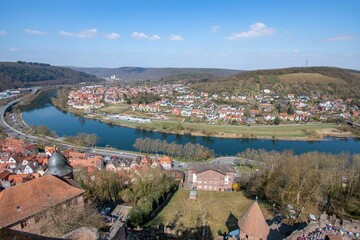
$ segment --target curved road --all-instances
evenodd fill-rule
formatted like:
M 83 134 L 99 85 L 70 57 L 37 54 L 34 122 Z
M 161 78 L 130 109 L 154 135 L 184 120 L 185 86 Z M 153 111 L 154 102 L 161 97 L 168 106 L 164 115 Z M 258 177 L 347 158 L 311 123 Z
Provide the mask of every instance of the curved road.
M 7 123 L 4 116 L 8 108 L 20 102 L 24 97 L 19 97 L 21 98 L 16 99 L 1 107 L 0 108 L 0 126 L 7 135 L 11 137 L 20 138 L 25 140 L 44 144 L 49 145 L 56 145 L 60 147 L 77 149 L 80 150 L 86 150 L 96 154 L 126 157 L 133 157 L 139 154 L 124 153 L 119 151 L 108 150 L 93 148 L 74 146 L 56 139 L 51 138 L 46 136 L 42 137 L 26 134 L 14 128 Z M 36 87 L 30 89 L 32 90 L 31 94 L 35 94 L 40 88 Z

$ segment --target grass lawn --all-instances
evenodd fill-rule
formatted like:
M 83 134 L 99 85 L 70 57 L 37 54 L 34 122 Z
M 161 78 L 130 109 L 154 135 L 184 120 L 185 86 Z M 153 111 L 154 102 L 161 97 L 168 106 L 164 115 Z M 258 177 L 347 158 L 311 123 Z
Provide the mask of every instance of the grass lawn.
M 174 131 L 179 131 L 179 126 L 186 131 L 193 132 L 197 132 L 201 133 L 205 135 L 214 135 L 219 136 L 224 135 L 225 138 L 227 134 L 231 134 L 231 137 L 248 137 L 281 138 L 305 138 L 310 136 L 315 136 L 319 130 L 329 130 L 337 128 L 336 124 L 290 124 L 275 126 L 263 126 L 265 125 L 257 126 L 247 126 L 239 125 L 241 126 L 225 125 L 212 125 L 204 124 L 188 123 L 184 122 L 184 123 L 165 121 L 154 121 L 149 124 L 144 124 L 145 127 L 150 127 L 151 129 L 161 131 L 161 130 Z
M 323 132 L 331 132 L 337 128 L 337 124 L 327 123 L 294 124 L 272 125 L 267 126 L 265 125 L 255 125 L 251 126 L 237 125 L 213 125 L 198 123 L 179 122 L 167 120 L 155 120 L 150 123 L 141 124 L 121 121 L 114 121 L 115 124 L 131 127 L 138 127 L 156 131 L 175 132 L 180 132 L 184 131 L 196 135 L 224 137 L 260 138 L 264 138 L 295 139 L 316 138 L 320 137 Z
M 129 110 L 130 106 L 128 105 L 110 105 L 112 106 L 107 106 L 99 109 L 98 111 L 104 113 L 120 114 L 125 112 Z
M 161 223 L 165 225 L 173 225 L 174 229 L 193 228 L 202 224 L 198 222 L 199 217 L 204 216 L 206 223 L 214 234 L 219 232 L 224 233 L 238 228 L 237 223 L 238 219 L 242 216 L 254 201 L 253 199 L 249 199 L 241 192 L 225 192 L 203 191 L 197 191 L 198 196 L 196 201 L 188 201 L 190 191 L 180 188 L 175 194 L 169 203 L 158 216 L 147 224 L 147 226 L 155 226 Z

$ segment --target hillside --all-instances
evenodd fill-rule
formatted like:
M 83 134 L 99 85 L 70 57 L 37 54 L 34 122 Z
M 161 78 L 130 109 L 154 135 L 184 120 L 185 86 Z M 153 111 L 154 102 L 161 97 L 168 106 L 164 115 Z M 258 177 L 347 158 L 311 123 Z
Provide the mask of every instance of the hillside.
M 0 62 L 0 91 L 12 88 L 26 87 L 36 85 L 43 85 L 66 84 L 73 84 L 83 82 L 95 82 L 100 81 L 100 79 L 92 75 L 82 72 L 75 71 L 69 68 L 62 67 L 52 66 L 48 64 L 34 63 L 18 62 Z
M 109 68 L 87 68 L 71 67 L 72 69 L 92 74 L 98 77 L 103 78 L 107 77 L 108 78 L 113 75 L 125 81 L 134 81 L 157 80 L 187 80 L 192 79 L 197 80 L 201 80 L 205 81 L 217 78 L 221 78 L 234 75 L 242 71 L 239 70 L 221 69 L 199 68 L 151 68 L 131 67 Z
M 243 95 L 252 95 L 260 93 L 265 88 L 267 88 L 278 94 L 294 93 L 295 94 L 308 94 L 325 93 L 329 95 L 347 98 L 358 98 L 360 89 L 360 72 L 358 71 L 331 67 L 310 67 L 306 68 L 291 68 L 264 70 L 246 71 L 230 77 L 221 78 L 206 82 L 196 82 L 192 83 L 192 87 L 210 92 L 211 93 L 217 93 L 226 92 L 230 94 Z

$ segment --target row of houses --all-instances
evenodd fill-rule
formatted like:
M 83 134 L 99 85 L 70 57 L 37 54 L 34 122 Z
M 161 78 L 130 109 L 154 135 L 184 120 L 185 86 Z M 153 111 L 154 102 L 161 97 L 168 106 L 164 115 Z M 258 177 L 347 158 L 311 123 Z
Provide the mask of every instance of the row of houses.
M 112 159 L 111 158 L 107 160 L 106 166 L 106 170 L 108 171 L 117 172 L 123 170 L 128 171 L 133 170 L 137 171 L 151 167 L 152 168 L 156 168 L 160 167 L 165 170 L 171 170 L 172 168 L 172 160 L 168 156 L 164 156 L 160 158 L 140 155 L 136 156 L 130 157 L 123 157 Z
M 44 152 L 40 152 L 39 148 L 20 139 L 7 138 L 0 140 L 0 183 L 2 187 L 7 187 L 19 184 L 42 176 L 48 167 L 48 160 L 55 151 L 55 147 L 45 147 Z M 99 155 L 81 153 L 70 149 L 63 152 L 72 167 L 76 168 L 83 167 L 93 167 L 99 169 L 99 170 L 104 168 L 103 157 Z

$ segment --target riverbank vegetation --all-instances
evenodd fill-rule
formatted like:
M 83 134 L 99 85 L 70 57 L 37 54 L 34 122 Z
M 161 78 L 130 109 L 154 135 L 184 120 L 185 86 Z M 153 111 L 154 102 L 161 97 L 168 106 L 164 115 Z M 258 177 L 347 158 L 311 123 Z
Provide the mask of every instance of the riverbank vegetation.
M 329 214 L 335 214 L 341 218 L 352 219 L 360 219 L 360 154 L 350 155 L 346 153 L 338 154 L 329 154 L 313 152 L 297 155 L 290 151 L 280 152 L 268 152 L 261 150 L 247 150 L 239 154 L 239 156 L 256 161 L 259 164 L 258 171 L 253 174 L 247 176 L 243 176 L 238 179 L 238 183 L 241 189 L 245 190 L 248 194 L 266 199 L 287 214 L 298 216 L 298 221 L 305 220 L 310 213 L 315 214 L 325 211 Z M 288 205 L 292 206 L 293 210 L 289 209 Z
M 79 146 L 86 146 L 84 147 L 94 146 L 99 142 L 99 138 L 96 134 L 80 133 L 79 133 L 75 136 L 67 136 L 63 137 L 63 140 L 72 144 Z
M 54 138 L 56 138 L 57 137 L 56 132 L 50 129 L 46 126 L 42 125 L 37 125 L 39 126 L 30 126 L 33 132 L 33 134 L 38 135 L 48 136 Z
M 51 99 L 52 103 L 56 106 L 62 109 L 67 108 L 67 103 L 69 92 L 73 89 L 69 87 L 62 87 L 57 90 L 57 92 L 56 96 Z
M 147 153 L 147 154 L 151 153 L 168 155 L 172 157 L 176 157 L 184 161 L 199 161 L 208 159 L 214 156 L 214 152 L 208 148 L 205 147 L 197 143 L 195 144 L 189 142 L 185 145 L 179 144 L 174 143 L 176 142 L 169 143 L 164 140 L 162 141 L 158 139 L 153 140 L 149 138 L 137 138 L 133 146 L 133 147 L 141 152 Z

